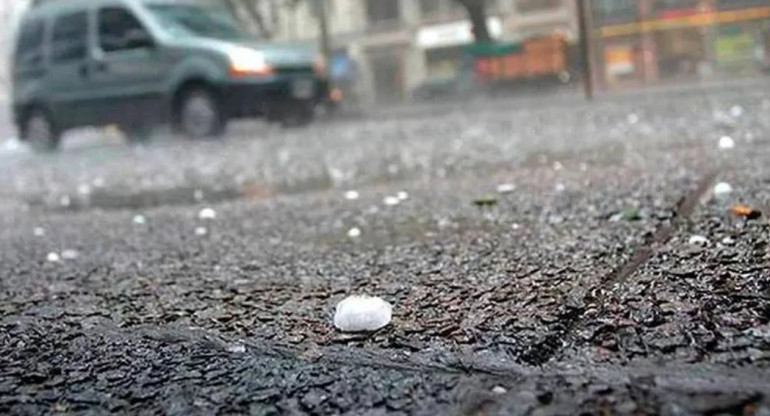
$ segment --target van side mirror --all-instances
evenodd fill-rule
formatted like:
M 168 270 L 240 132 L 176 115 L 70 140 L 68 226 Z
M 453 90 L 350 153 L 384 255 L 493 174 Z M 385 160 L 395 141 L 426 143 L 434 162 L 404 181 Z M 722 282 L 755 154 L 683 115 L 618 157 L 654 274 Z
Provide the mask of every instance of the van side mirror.
M 126 49 L 131 49 L 150 48 L 154 47 L 154 42 L 152 38 L 147 31 L 140 29 L 132 29 L 126 33 L 123 41 Z

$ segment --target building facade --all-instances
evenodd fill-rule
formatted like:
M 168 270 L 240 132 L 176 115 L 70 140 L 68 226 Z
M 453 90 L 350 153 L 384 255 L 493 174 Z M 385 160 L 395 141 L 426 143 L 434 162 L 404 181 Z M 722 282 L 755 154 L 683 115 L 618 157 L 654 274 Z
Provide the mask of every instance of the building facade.
M 770 0 L 592 0 L 592 25 L 595 29 L 592 57 L 597 84 L 608 89 L 671 82 L 716 80 L 746 76 L 757 76 L 770 69 Z
M 464 9 L 455 0 L 328 0 L 328 14 L 334 54 L 331 64 L 331 69 L 335 79 L 349 87 L 350 94 L 367 103 L 396 103 L 410 100 L 415 89 L 424 83 L 454 78 L 463 70 L 463 51 L 473 40 L 470 22 Z M 488 13 L 488 26 L 493 37 L 501 41 L 518 41 L 534 35 L 549 35 L 558 31 L 574 42 L 577 31 L 574 0 L 489 0 Z M 313 3 L 304 2 L 293 8 L 284 10 L 279 17 L 275 37 L 278 41 L 316 42 L 319 37 L 317 20 L 314 16 Z

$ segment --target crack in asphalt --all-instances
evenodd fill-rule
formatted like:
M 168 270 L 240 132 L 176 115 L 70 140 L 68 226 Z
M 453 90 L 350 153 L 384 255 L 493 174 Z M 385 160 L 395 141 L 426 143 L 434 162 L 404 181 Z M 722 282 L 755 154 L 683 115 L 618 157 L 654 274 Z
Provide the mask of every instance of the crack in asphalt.
M 707 174 L 701 179 L 696 188 L 681 198 L 674 211 L 674 216 L 671 223 L 660 226 L 649 240 L 635 251 L 631 258 L 601 278 L 598 284 L 587 290 L 582 305 L 597 304 L 600 312 L 604 307 L 607 292 L 603 289 L 626 280 L 655 255 L 657 246 L 668 241 L 675 232 L 688 222 L 699 202 L 707 193 L 717 177 L 719 172 L 715 170 Z M 567 305 L 568 310 L 559 316 L 560 322 L 560 328 L 552 332 L 542 340 L 528 347 L 520 358 L 521 362 L 533 366 L 541 366 L 556 356 L 567 346 L 574 342 L 575 333 L 586 326 L 585 307 L 574 307 Z

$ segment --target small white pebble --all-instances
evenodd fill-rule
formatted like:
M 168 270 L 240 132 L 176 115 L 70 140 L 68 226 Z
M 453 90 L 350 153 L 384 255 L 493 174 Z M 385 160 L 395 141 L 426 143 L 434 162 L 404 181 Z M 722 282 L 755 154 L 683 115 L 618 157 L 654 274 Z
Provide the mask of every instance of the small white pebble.
M 226 350 L 231 353 L 245 353 L 246 349 L 244 345 L 239 343 L 233 343 L 235 344 L 231 344 L 227 345 Z
M 710 242 L 706 237 L 698 235 L 694 235 L 690 237 L 689 242 L 690 245 L 696 245 L 704 247 L 710 245 Z
M 40 227 L 36 227 L 33 231 L 34 236 L 38 237 L 42 237 L 45 236 L 46 232 L 44 228 Z
M 409 194 L 405 191 L 399 191 L 397 194 L 397 198 L 402 201 L 404 201 L 408 199 L 409 198 Z
M 52 252 L 48 254 L 46 259 L 47 259 L 48 262 L 59 262 L 61 259 L 58 253 Z
M 505 183 L 507 184 L 501 184 L 497 186 L 497 192 L 501 194 L 505 194 L 514 192 L 516 189 L 516 185 L 509 183 Z
M 724 197 L 732 193 L 733 189 L 731 185 L 727 183 L 723 182 L 721 182 L 716 185 L 715 186 L 713 192 L 715 196 L 719 198 Z
M 79 257 L 79 253 L 75 250 L 69 249 L 62 251 L 61 256 L 62 259 L 69 260 L 74 260 L 78 258 Z
M 196 227 L 194 232 L 196 236 L 205 236 L 208 234 L 208 230 L 206 227 L 198 226 L 200 227 Z
M 142 225 L 146 224 L 147 220 L 145 219 L 147 218 L 142 215 L 135 215 L 133 219 L 133 223 L 137 225 Z
M 501 395 L 507 393 L 507 389 L 504 388 L 504 387 L 497 385 L 499 386 L 495 386 L 492 390 L 492 393 L 497 395 Z
M 362 234 L 362 232 L 360 228 L 356 227 L 352 228 L 348 231 L 348 237 L 353 238 L 357 238 L 361 236 Z
M 199 213 L 198 217 L 202 220 L 212 220 L 216 218 L 216 212 L 211 208 L 203 208 Z
M 727 150 L 732 149 L 735 147 L 735 143 L 733 139 L 728 136 L 724 136 L 720 138 L 719 143 L 719 148 L 723 150 Z
M 350 191 L 346 191 L 344 195 L 345 199 L 350 200 L 358 200 L 360 197 L 360 193 L 354 190 L 348 190 Z
M 392 206 L 398 205 L 401 201 L 397 196 L 388 196 L 384 198 L 383 202 L 385 205 Z
M 389 303 L 378 297 L 362 296 L 350 296 L 339 303 L 336 307 L 334 319 L 334 326 L 338 329 L 344 332 L 354 332 L 375 331 L 388 325 L 392 318 L 392 307 Z

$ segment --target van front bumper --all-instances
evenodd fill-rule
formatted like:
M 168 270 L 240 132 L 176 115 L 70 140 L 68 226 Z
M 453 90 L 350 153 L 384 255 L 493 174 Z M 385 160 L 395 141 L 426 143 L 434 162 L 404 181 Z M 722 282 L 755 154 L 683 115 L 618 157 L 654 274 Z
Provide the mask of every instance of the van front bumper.
M 229 118 L 241 118 L 265 116 L 269 118 L 279 118 L 283 114 L 299 108 L 313 107 L 327 101 L 329 96 L 329 85 L 327 81 L 313 76 L 293 75 L 295 76 L 276 76 L 265 79 L 250 79 L 236 80 L 228 85 L 223 87 L 221 97 L 225 110 Z

